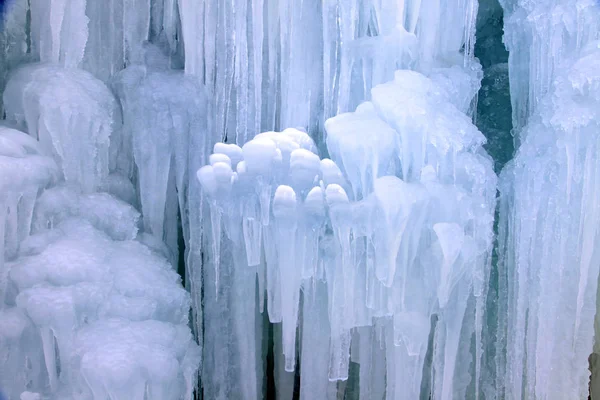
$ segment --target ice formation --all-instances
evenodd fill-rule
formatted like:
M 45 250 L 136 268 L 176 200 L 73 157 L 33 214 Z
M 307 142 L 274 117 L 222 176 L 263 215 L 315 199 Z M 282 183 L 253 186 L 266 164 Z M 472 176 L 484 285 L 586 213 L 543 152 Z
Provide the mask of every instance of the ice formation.
M 600 317 L 596 316 L 598 300 L 598 133 L 600 129 L 600 4 L 595 0 L 11 0 L 0 18 L 0 398 L 17 399 L 334 399 L 575 399 L 600 396 Z
M 217 292 L 224 283 L 219 275 L 224 269 L 233 275 L 230 292 L 258 293 L 259 308 L 265 295 L 269 320 L 281 324 L 281 339 L 285 371 L 294 371 L 300 353 L 303 398 L 316 398 L 327 386 L 327 381 L 347 380 L 351 351 L 362 369 L 379 368 L 387 374 L 387 394 L 392 398 L 419 398 L 427 347 L 433 349 L 435 377 L 431 389 L 436 398 L 446 398 L 454 393 L 466 393 L 469 373 L 479 374 L 481 351 L 475 352 L 472 364 L 468 349 L 472 332 L 477 335 L 476 348 L 480 349 L 483 310 L 489 273 L 496 184 L 490 158 L 480 149 L 485 139 L 464 113 L 477 89 L 472 75 L 456 68 L 434 69 L 430 78 L 413 71 L 397 71 L 394 81 L 372 88 L 372 101 L 361 104 L 355 112 L 340 115 L 325 122 L 328 148 L 333 160 L 320 159 L 308 134 L 294 129 L 262 133 L 242 146 L 217 143 L 208 165 L 198 170 L 198 178 L 209 199 L 211 217 L 212 257 Z M 239 326 L 257 326 L 254 313 L 233 314 L 232 323 Z M 240 349 L 240 370 L 255 365 L 260 353 L 244 354 Z M 359 386 L 371 387 L 384 384 L 380 378 L 361 373 Z M 454 96 L 447 76 L 453 76 L 459 87 L 470 88 L 463 98 Z M 379 347 L 386 356 L 374 361 L 358 355 Z M 256 394 L 257 377 L 243 374 L 241 387 L 251 387 Z M 238 349 L 251 339 L 256 328 L 239 338 Z M 326 333 L 331 339 L 315 348 L 314 338 Z M 329 333 L 319 320 L 328 315 Z M 377 134 L 380 139 L 372 142 L 369 132 Z M 308 311 L 300 314 L 301 299 Z M 436 320 L 435 330 L 430 329 L 432 317 Z M 299 324 L 303 336 L 295 337 Z M 322 310 L 307 312 L 319 304 Z M 237 275 L 246 276 L 250 276 L 238 282 Z
M 566 60 L 549 93 L 539 104 L 539 111 L 531 117 L 524 131 L 525 138 L 515 158 L 503 172 L 500 242 L 503 259 L 499 267 L 499 288 L 502 302 L 500 315 L 504 316 L 500 345 L 506 349 L 506 370 L 502 366 L 498 376 L 507 398 L 586 398 L 588 391 L 587 359 L 593 344 L 596 297 L 600 261 L 596 249 L 598 241 L 597 179 L 600 172 L 597 158 L 598 126 L 597 114 L 600 78 L 596 67 L 600 61 L 600 46 L 597 41 L 584 46 L 577 61 Z M 572 116 L 567 119 L 558 118 L 562 115 Z
M 152 248 L 144 244 L 147 233 L 139 234 L 140 213 L 124 200 L 132 200 L 130 182 L 118 174 L 120 150 L 110 151 L 109 139 L 119 145 L 120 110 L 110 90 L 88 72 L 41 64 L 28 66 L 14 72 L 4 92 L 7 118 L 29 134 L 7 127 L 0 127 L 2 198 L 2 253 L 0 299 L 1 353 L 3 362 L 0 384 L 10 398 L 20 398 L 21 394 L 50 393 L 56 398 L 93 399 L 105 398 L 124 399 L 144 398 L 163 399 L 193 399 L 201 353 L 188 326 L 190 297 L 181 285 L 181 279 L 158 247 Z M 102 189 L 115 193 L 97 192 Z
M 517 132 L 521 131 L 531 115 L 537 110 L 539 104 L 552 86 L 558 70 L 564 68 L 563 60 L 576 58 L 588 42 L 597 39 L 600 31 L 598 9 L 598 2 L 594 0 L 570 0 L 566 1 L 540 0 L 531 2 L 520 0 L 499 0 L 505 11 L 505 32 L 504 41 L 510 54 L 509 59 L 511 82 L 511 97 L 513 113 L 513 124 Z

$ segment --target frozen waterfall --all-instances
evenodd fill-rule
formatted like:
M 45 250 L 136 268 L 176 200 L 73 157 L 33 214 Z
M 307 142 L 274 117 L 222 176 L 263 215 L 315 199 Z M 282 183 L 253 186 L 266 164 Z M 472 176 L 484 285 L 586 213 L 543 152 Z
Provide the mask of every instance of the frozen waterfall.
M 0 400 L 120 400 L 271 399 L 332 400 L 575 399 L 600 398 L 599 292 L 600 260 L 600 2 L 593 0 L 8 0 L 0 3 Z

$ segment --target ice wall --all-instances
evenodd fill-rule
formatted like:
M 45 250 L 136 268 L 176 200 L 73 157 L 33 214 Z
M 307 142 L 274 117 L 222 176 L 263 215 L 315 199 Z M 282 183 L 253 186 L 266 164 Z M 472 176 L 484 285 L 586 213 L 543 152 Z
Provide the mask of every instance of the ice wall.
M 0 128 L 0 383 L 12 398 L 40 395 L 57 398 L 191 398 L 195 386 L 208 399 L 259 398 L 274 390 L 279 398 L 586 398 L 588 357 L 594 338 L 598 265 L 595 214 L 598 4 L 592 0 L 503 0 L 505 43 L 511 55 L 496 50 L 501 11 L 493 0 L 13 0 L 0 34 L 0 90 L 4 93 L 1 115 L 11 123 Z M 490 268 L 496 181 L 491 160 L 483 150 L 483 134 L 470 122 L 477 105 L 477 126 L 489 139 L 486 149 L 494 157 L 496 171 L 513 155 L 505 139 L 513 125 L 519 152 L 501 176 L 498 282 Z M 474 44 L 478 3 L 482 7 Z M 510 94 L 512 122 L 506 119 Z M 189 295 L 181 288 L 180 271 Z

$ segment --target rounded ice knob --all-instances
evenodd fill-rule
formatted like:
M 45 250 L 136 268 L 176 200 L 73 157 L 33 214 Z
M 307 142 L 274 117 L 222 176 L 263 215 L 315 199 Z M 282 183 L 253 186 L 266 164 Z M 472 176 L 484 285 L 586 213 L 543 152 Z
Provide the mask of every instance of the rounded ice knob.
M 247 173 L 247 169 L 246 162 L 244 161 L 240 161 L 236 166 L 236 171 L 238 174 L 239 175 L 243 175 Z
M 207 165 L 202 167 L 198 170 L 196 174 L 197 178 L 200 183 L 202 188 L 210 194 L 208 195 L 215 195 L 217 191 L 218 185 L 212 165 Z
M 331 184 L 327 186 L 325 194 L 326 194 L 326 199 L 327 203 L 330 207 L 341 204 L 345 204 L 349 203 L 348 197 L 344 189 L 340 185 L 336 184 Z
M 214 165 L 219 162 L 223 162 L 231 166 L 232 164 L 232 160 L 226 154 L 218 153 L 214 153 L 209 156 L 209 161 L 210 165 Z
M 276 189 L 273 201 L 273 213 L 276 218 L 289 217 L 295 216 L 296 211 L 296 207 L 297 201 L 296 194 L 293 189 L 289 186 L 285 185 L 281 185 Z
M 320 169 L 323 180 L 325 185 L 336 184 L 340 185 L 344 183 L 344 178 L 338 166 L 330 159 L 325 158 L 320 161 Z
M 290 162 L 290 170 L 291 178 L 294 184 L 301 187 L 302 190 L 308 189 L 314 184 L 315 180 L 319 173 L 320 167 L 320 160 L 317 155 L 305 149 L 296 149 L 291 153 Z
M 292 128 L 288 128 L 281 132 L 290 138 L 300 146 L 300 148 L 307 150 L 311 152 L 316 153 L 317 149 L 315 144 L 311 137 L 305 132 L 298 129 Z
M 253 139 L 245 144 L 242 149 L 244 158 L 248 171 L 249 172 L 257 175 L 270 173 L 273 161 L 277 154 L 277 148 L 275 144 L 272 140 L 265 138 L 261 138 L 259 139 Z
M 235 165 L 243 159 L 243 155 L 242 148 L 235 144 L 227 144 L 220 142 L 214 144 L 213 153 L 218 154 L 222 154 L 228 156 L 231 161 L 231 165 Z
M 7 138 L 0 136 L 0 156 L 4 156 L 17 158 L 21 158 L 26 157 L 27 153 L 24 147 L 17 143 Z
M 325 216 L 325 200 L 324 196 L 323 191 L 320 187 L 313 187 L 308 194 L 304 202 L 305 207 L 308 213 L 317 216 Z
M 0 136 L 17 144 L 23 148 L 28 154 L 37 154 L 44 155 L 40 142 L 35 139 L 31 136 L 25 133 L 15 129 L 0 126 Z
M 281 134 L 277 141 L 277 146 L 281 153 L 281 157 L 283 162 L 287 164 L 289 163 L 292 153 L 301 147 L 298 144 L 290 138 L 282 135 Z
M 218 162 L 213 165 L 213 170 L 216 182 L 221 186 L 226 186 L 231 184 L 232 180 L 233 172 L 230 165 L 224 162 Z

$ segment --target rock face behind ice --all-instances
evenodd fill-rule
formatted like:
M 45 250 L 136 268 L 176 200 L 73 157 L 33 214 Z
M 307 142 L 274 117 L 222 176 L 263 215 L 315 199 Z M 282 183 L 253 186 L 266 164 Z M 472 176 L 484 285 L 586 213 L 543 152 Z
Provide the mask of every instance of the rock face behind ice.
M 491 160 L 481 147 L 486 140 L 465 114 L 478 87 L 479 68 L 465 69 L 434 69 L 429 77 L 413 71 L 397 71 L 394 81 L 372 88 L 372 101 L 361 104 L 355 112 L 338 115 L 325 122 L 330 159 L 320 160 L 308 135 L 295 129 L 262 133 L 241 147 L 217 143 L 209 164 L 196 173 L 207 197 L 211 216 L 207 229 L 211 235 L 210 257 L 216 293 L 208 292 L 205 297 L 219 296 L 225 291 L 255 293 L 254 273 L 258 273 L 259 304 L 265 295 L 270 322 L 281 323 L 281 336 L 276 338 L 285 371 L 293 371 L 296 366 L 296 330 L 301 326 L 301 377 L 317 387 L 327 388 L 327 378 L 332 381 L 348 379 L 352 343 L 352 360 L 361 364 L 361 369 L 381 368 L 383 360 L 361 359 L 358 354 L 376 347 L 385 348 L 388 397 L 411 400 L 420 396 L 423 367 L 428 346 L 432 346 L 434 368 L 441 372 L 433 379 L 434 398 L 445 398 L 452 393 L 468 391 L 463 375 L 473 373 L 472 380 L 479 379 L 481 352 L 469 353 L 471 335 L 460 334 L 465 328 L 477 334 L 476 347 L 481 348 L 482 321 L 475 318 L 474 309 L 484 308 L 489 274 L 496 181 Z M 247 348 L 247 339 L 234 334 L 240 358 L 235 361 L 243 369 L 256 362 L 256 348 Z M 261 332 L 254 315 L 232 313 L 232 326 L 255 326 L 249 332 Z M 379 379 L 366 373 L 361 376 L 360 387 L 381 386 Z M 256 376 L 243 376 L 242 387 L 250 387 Z M 319 335 L 329 335 L 322 343 L 306 343 Z M 304 293 L 305 313 L 299 314 L 301 293 Z M 304 354 L 309 351 L 328 352 L 328 357 Z M 431 333 L 431 318 L 437 318 L 437 329 Z M 362 326 L 359 345 L 353 335 Z M 303 386 L 306 398 L 310 398 L 311 388 Z M 459 361 L 472 357 L 473 365 Z M 427 341 L 434 334 L 433 345 Z

